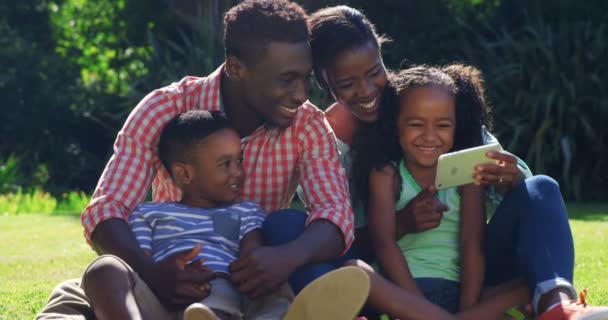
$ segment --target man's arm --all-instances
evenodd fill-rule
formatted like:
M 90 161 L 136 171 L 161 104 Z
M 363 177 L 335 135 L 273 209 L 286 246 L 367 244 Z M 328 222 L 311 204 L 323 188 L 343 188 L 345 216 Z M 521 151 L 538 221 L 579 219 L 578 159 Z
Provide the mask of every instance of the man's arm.
M 318 115 L 313 115 L 307 124 L 300 128 L 297 134 L 299 161 L 300 182 L 307 207 L 310 210 L 305 231 L 296 239 L 283 245 L 272 247 L 262 247 L 252 251 L 250 255 L 240 258 L 231 265 L 232 278 L 241 292 L 254 299 L 276 288 L 287 280 L 290 274 L 299 267 L 311 263 L 325 261 L 338 256 L 349 248 L 354 238 L 353 219 L 345 173 L 339 161 L 335 137 L 320 110 Z
M 177 282 L 186 279 L 192 283 L 196 281 L 203 282 L 202 275 L 195 275 L 185 271 L 181 272 L 174 266 L 162 266 L 157 264 L 141 250 L 126 221 L 129 214 L 138 203 L 142 202 L 150 189 L 153 177 L 161 166 L 157 154 L 157 142 L 163 127 L 172 118 L 180 112 L 171 96 L 158 90 L 145 97 L 131 113 L 117 137 L 114 147 L 114 153 L 105 168 L 90 203 L 83 212 L 81 217 L 87 239 L 99 254 L 113 254 L 126 261 L 144 280 L 166 305 L 174 304 L 176 290 L 184 291 L 185 296 L 194 295 L 198 297 L 202 295 L 193 293 L 193 288 L 182 289 Z M 171 181 L 165 171 L 164 196 L 166 200 L 170 199 L 177 200 L 178 194 L 170 188 Z

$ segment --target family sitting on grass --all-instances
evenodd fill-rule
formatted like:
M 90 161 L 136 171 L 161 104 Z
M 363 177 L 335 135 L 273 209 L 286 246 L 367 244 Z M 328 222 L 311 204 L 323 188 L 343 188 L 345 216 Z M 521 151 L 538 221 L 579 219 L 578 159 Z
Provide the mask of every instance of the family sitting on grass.
M 309 17 L 299 5 L 285 0 L 249 0 L 236 5 L 225 14 L 225 62 L 208 77 L 189 77 L 148 94 L 133 110 L 117 137 L 112 155 L 82 216 L 86 239 L 100 256 L 88 266 L 82 278 L 61 283 L 36 319 L 332 319 L 376 318 L 382 314 L 399 319 L 608 319 L 608 308 L 587 306 L 584 289 L 578 296 L 573 284 L 574 248 L 566 211 L 557 183 L 547 176 L 533 176 L 524 162 L 505 151 L 486 154 L 497 162 L 477 165 L 474 184 L 440 190 L 433 186 L 439 155 L 496 141 L 479 70 L 459 63 L 441 67 L 411 66 L 394 73 L 385 69 L 381 54 L 383 39 L 360 11 L 344 6 L 322 9 Z M 312 73 L 316 83 L 337 101 L 323 112 L 307 101 Z M 297 188 L 307 212 L 289 208 Z M 151 187 L 153 202 L 143 203 Z

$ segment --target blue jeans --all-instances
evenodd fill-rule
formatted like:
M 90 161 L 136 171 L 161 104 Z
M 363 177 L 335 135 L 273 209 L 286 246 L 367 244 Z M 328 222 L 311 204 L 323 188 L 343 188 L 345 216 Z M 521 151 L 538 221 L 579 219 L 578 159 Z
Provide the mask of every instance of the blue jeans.
M 292 241 L 298 238 L 305 228 L 307 215 L 305 212 L 293 209 L 283 209 L 271 213 L 264 222 L 262 230 L 264 239 L 264 244 L 270 246 L 278 246 Z M 299 293 L 306 285 L 322 275 L 340 267 L 348 260 L 355 259 L 357 255 L 354 250 L 350 250 L 344 255 L 325 262 L 311 264 L 303 266 L 296 270 L 289 278 L 289 283 L 295 294 Z
M 541 296 L 554 288 L 561 287 L 569 289 L 575 298 L 576 294 L 572 285 L 573 281 L 574 253 L 572 235 L 565 206 L 557 182 L 546 176 L 539 175 L 527 179 L 505 195 L 504 199 L 498 207 L 487 226 L 484 247 L 486 263 L 485 284 L 491 286 L 497 285 L 522 276 L 526 279 L 532 292 L 535 309 Z

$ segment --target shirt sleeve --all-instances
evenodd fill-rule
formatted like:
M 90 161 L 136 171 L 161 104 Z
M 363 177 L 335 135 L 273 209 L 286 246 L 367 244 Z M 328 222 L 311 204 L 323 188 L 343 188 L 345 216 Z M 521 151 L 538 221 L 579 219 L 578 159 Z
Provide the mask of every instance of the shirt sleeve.
M 262 228 L 263 223 L 266 217 L 266 215 L 261 207 L 256 203 L 251 202 L 247 202 L 242 205 L 240 211 L 242 209 L 240 230 L 239 241 L 248 233 L 256 229 Z
M 157 144 L 161 131 L 165 124 L 179 113 L 178 105 L 183 95 L 178 92 L 167 94 L 162 90 L 157 90 L 146 96 L 131 113 L 117 136 L 114 146 L 114 151 L 101 176 L 90 203 L 82 212 L 81 220 L 85 230 L 85 236 L 89 244 L 91 235 L 96 226 L 103 221 L 113 218 L 119 218 L 126 221 L 129 214 L 133 208 L 144 200 L 150 188 L 155 174 L 161 165 L 157 152 Z
M 299 132 L 298 137 L 302 155 L 300 163 L 300 184 L 302 191 L 303 200 L 309 212 L 307 223 L 319 219 L 328 220 L 336 225 L 342 232 L 345 244 L 345 252 L 349 249 L 354 239 L 353 215 L 348 190 L 348 185 L 345 171 L 340 162 L 335 136 L 324 116 L 321 114 L 310 118 Z
M 143 212 L 136 207 L 133 212 L 129 216 L 129 224 L 139 244 L 141 249 L 145 250 L 152 251 L 152 245 L 151 247 L 152 239 L 152 228 L 150 224 L 147 220 Z

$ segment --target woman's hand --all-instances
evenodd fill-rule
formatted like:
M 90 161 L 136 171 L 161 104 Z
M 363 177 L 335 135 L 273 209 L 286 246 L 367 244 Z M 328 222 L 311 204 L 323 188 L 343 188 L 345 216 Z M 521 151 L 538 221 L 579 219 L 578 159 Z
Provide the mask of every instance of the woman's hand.
M 493 186 L 499 190 L 509 190 L 519 182 L 523 177 L 517 165 L 517 158 L 513 155 L 505 151 L 490 151 L 485 154 L 490 158 L 498 161 L 498 163 L 488 163 L 477 165 L 475 168 L 475 173 L 474 177 L 476 181 L 474 184 L 484 186 Z

